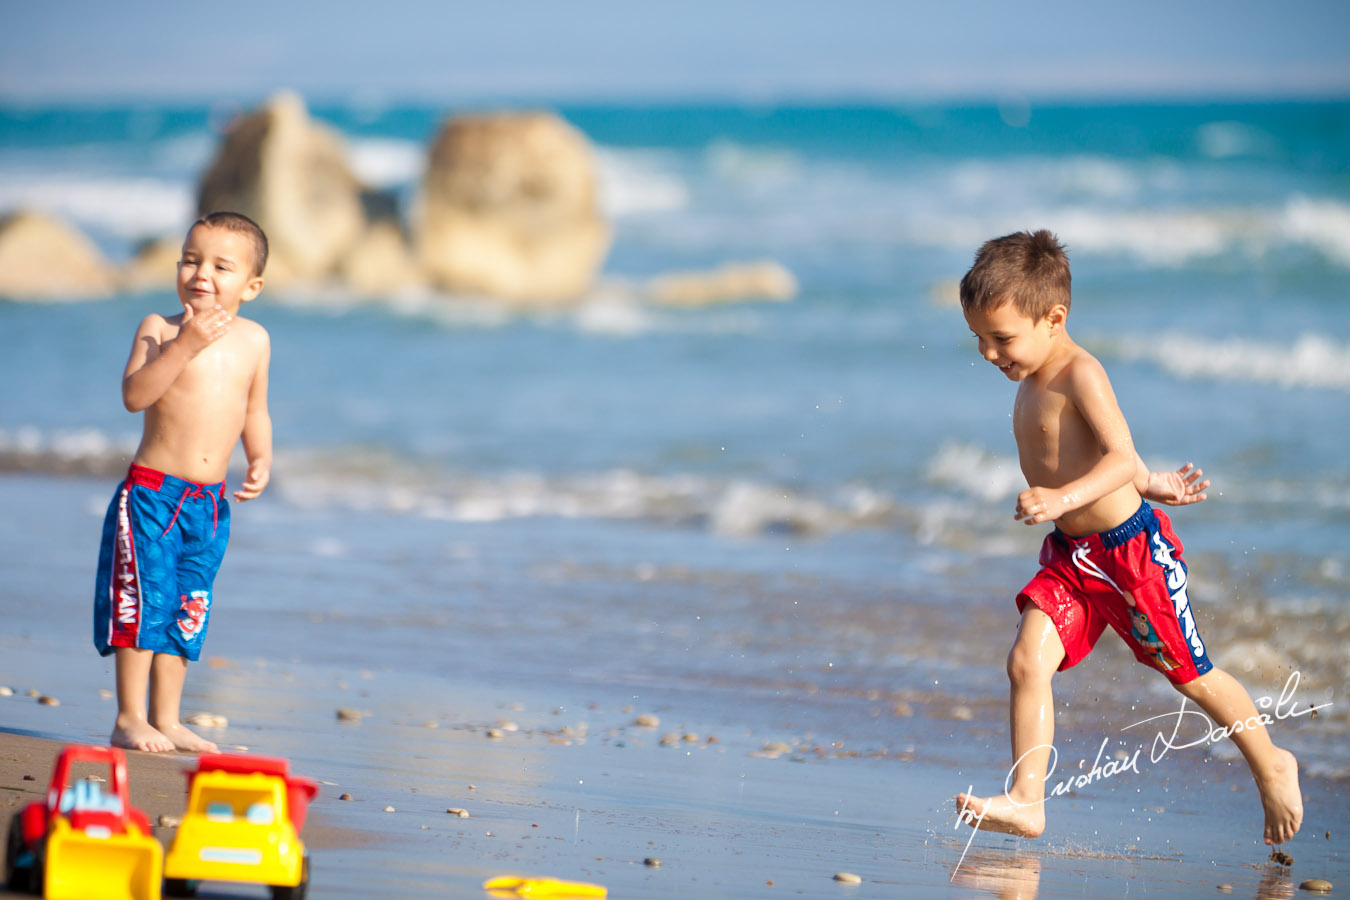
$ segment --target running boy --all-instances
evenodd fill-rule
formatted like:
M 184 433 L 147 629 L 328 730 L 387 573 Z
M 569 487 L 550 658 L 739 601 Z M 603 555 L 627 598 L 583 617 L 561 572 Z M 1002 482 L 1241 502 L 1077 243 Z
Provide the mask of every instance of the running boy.
M 1072 340 L 1065 328 L 1070 305 L 1070 270 L 1063 248 L 1049 231 L 1016 233 L 985 242 L 960 286 L 960 302 L 981 356 L 1019 385 L 1013 411 L 1013 427 L 1021 468 L 1030 486 L 1018 496 L 1014 516 L 1028 525 L 1056 522 L 1040 551 L 1041 570 L 1016 597 L 1022 621 L 1006 664 L 1011 684 L 1010 725 L 1014 766 L 1003 796 L 957 795 L 957 810 L 970 809 L 981 828 L 1037 838 L 1045 828 L 1045 787 L 1054 727 L 1051 675 L 1083 660 L 1108 624 L 1124 639 L 1140 662 L 1158 668 L 1184 697 L 1196 703 L 1220 726 L 1259 721 L 1252 699 L 1236 680 L 1210 663 L 1189 607 L 1182 547 L 1165 515 L 1144 500 L 1180 506 L 1204 500 L 1207 483 L 1189 463 L 1176 472 L 1150 473 L 1137 452 L 1102 365 Z M 1273 744 L 1264 726 L 1230 729 L 1251 770 L 1264 807 L 1266 844 L 1283 843 L 1298 831 L 1303 816 L 1295 756 Z
M 237 317 L 240 305 L 259 295 L 268 252 L 266 236 L 254 222 L 239 213 L 215 212 L 197 221 L 187 233 L 178 267 L 177 291 L 184 310 L 175 316 L 148 315 L 138 327 L 122 383 L 123 402 L 130 412 L 144 411 L 143 435 L 127 476 L 110 503 L 104 525 L 94 604 L 94 644 L 102 655 L 115 654 L 118 712 L 110 742 L 116 746 L 147 751 L 216 751 L 215 745 L 187 729 L 179 720 L 179 707 L 188 661 L 197 661 L 208 625 L 214 579 L 226 547 L 231 517 L 223 485 L 233 444 L 242 437 L 248 470 L 234 498 L 240 502 L 259 497 L 269 481 L 272 458 L 272 427 L 267 405 L 269 336 L 259 324 Z

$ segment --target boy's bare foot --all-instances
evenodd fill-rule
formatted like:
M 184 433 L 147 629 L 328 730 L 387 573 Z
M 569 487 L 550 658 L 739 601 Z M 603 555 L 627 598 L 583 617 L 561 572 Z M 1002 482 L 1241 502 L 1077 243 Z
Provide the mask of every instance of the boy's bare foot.
M 179 722 L 175 722 L 171 725 L 165 726 L 160 729 L 164 735 L 171 743 L 172 747 L 181 751 L 197 753 L 209 752 L 214 753 L 219 751 L 217 745 L 197 735 Z
M 142 719 L 134 719 L 118 716 L 114 729 L 110 737 L 110 744 L 115 747 L 152 752 L 166 752 L 175 748 L 173 742 L 161 732 Z
M 1265 814 L 1264 840 L 1266 844 L 1281 844 L 1291 839 L 1299 830 L 1303 816 L 1302 798 L 1298 780 L 1297 760 L 1288 750 L 1276 749 L 1279 760 L 1269 780 L 1256 779 Z
M 960 792 L 956 797 L 956 809 L 959 816 L 963 813 L 968 824 L 987 830 L 1030 838 L 1040 837 L 1045 827 L 1044 803 L 1022 806 L 1013 803 L 1006 795 L 988 798 L 982 798 Z

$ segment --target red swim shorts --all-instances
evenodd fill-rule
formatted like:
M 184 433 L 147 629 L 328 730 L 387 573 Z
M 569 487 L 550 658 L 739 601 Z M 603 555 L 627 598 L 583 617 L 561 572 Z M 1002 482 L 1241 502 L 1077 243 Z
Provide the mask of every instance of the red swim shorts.
M 1187 592 L 1187 570 L 1182 558 L 1183 549 L 1166 514 L 1144 503 L 1132 517 L 1114 529 L 1085 537 L 1071 537 L 1057 530 L 1046 537 L 1040 553 L 1040 570 L 1016 597 L 1019 611 L 1030 601 L 1050 617 L 1066 651 L 1059 670 L 1070 668 L 1087 656 L 1108 624 L 1124 639 L 1140 662 L 1157 668 L 1176 685 L 1190 682 L 1212 668 L 1193 616 Z

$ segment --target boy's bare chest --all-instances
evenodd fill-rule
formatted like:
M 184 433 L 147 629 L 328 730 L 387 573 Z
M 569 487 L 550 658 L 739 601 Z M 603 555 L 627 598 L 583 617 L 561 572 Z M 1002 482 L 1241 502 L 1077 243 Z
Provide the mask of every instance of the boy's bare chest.
M 217 345 L 206 348 L 188 363 L 175 381 L 170 392 L 166 392 L 166 398 L 171 394 L 183 401 L 212 406 L 245 404 L 254 366 L 247 348 L 240 343 L 220 341 Z
M 1062 391 L 1023 383 L 1019 388 L 1013 411 L 1013 428 L 1020 455 L 1024 461 L 1034 459 L 1053 465 L 1064 453 L 1077 454 L 1091 439 L 1091 434 L 1086 422 L 1076 407 Z

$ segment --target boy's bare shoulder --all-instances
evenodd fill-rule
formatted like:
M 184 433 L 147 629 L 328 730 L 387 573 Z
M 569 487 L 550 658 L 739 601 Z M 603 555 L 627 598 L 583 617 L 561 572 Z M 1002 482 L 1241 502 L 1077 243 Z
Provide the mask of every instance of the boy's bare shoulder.
M 237 333 L 251 343 L 260 346 L 266 346 L 270 341 L 270 337 L 264 326 L 253 320 L 236 316 L 233 320 L 232 324 Z
M 1059 374 L 1061 378 L 1065 379 L 1072 390 L 1088 390 L 1099 389 L 1104 385 L 1109 388 L 1109 378 L 1104 367 L 1094 355 L 1080 347 L 1076 347 L 1074 352 L 1065 362 Z

